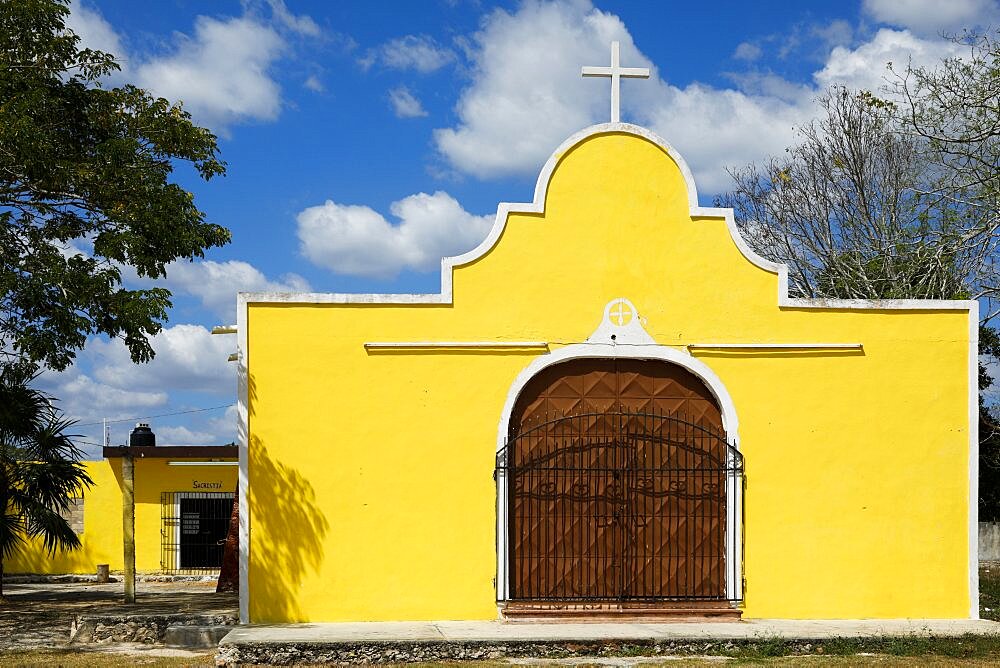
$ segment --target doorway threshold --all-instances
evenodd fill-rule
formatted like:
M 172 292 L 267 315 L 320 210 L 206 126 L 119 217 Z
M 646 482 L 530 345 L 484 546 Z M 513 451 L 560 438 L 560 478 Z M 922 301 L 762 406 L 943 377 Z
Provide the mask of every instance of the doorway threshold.
M 556 622 L 560 621 L 575 622 L 672 622 L 693 622 L 710 620 L 715 622 L 740 621 L 743 611 L 728 601 L 695 601 L 634 602 L 536 601 L 508 601 L 501 604 L 501 613 L 503 620 L 511 622 Z

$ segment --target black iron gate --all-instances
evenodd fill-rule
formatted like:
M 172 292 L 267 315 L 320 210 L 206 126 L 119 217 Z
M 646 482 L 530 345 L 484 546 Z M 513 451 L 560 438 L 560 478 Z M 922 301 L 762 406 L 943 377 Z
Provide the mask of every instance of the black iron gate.
M 526 427 L 511 436 L 497 457 L 498 494 L 505 519 L 501 539 L 507 547 L 505 570 L 506 600 L 583 602 L 738 601 L 742 595 L 738 560 L 726 553 L 741 543 L 736 535 L 742 510 L 743 457 L 716 429 L 683 416 L 623 411 L 562 415 Z
M 232 513 L 234 494 L 230 492 L 163 492 L 161 496 L 161 570 L 171 573 L 195 573 L 220 570 L 222 564 L 224 545 Z

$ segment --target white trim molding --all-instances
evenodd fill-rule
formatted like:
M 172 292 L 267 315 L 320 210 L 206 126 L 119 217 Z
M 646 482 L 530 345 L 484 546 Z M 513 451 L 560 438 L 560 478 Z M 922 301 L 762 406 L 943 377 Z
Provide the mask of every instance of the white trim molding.
M 389 349 L 405 350 L 410 349 L 434 349 L 438 348 L 447 349 L 547 349 L 549 346 L 548 342 L 540 341 L 425 341 L 371 342 L 364 342 L 363 347 L 370 350 Z
M 977 518 L 978 511 L 978 303 L 974 300 L 854 300 L 791 298 L 788 293 L 788 266 L 767 260 L 754 252 L 742 237 L 735 223 L 733 209 L 699 207 L 697 190 L 690 168 L 677 151 L 663 139 L 649 130 L 632 124 L 618 122 L 594 125 L 572 135 L 551 154 L 538 175 L 532 201 L 527 203 L 500 203 L 492 227 L 484 240 L 475 248 L 458 256 L 441 258 L 440 292 L 433 294 L 391 294 L 240 292 L 237 297 L 238 366 L 240 471 L 239 476 L 240 530 L 240 616 L 243 623 L 249 622 L 248 605 L 249 588 L 248 575 L 251 528 L 250 510 L 247 505 L 249 416 L 248 379 L 249 358 L 247 329 L 249 304 L 285 303 L 312 304 L 370 304 L 420 307 L 453 304 L 453 269 L 475 262 L 485 256 L 499 241 L 512 213 L 542 214 L 551 177 L 561 160 L 576 146 L 593 137 L 610 134 L 623 134 L 645 139 L 660 148 L 676 164 L 686 184 L 689 212 L 692 218 L 723 220 L 735 244 L 745 258 L 754 265 L 777 276 L 777 305 L 782 309 L 939 311 L 967 312 L 969 319 L 969 380 L 968 384 L 969 422 L 969 574 L 970 618 L 978 618 Z M 539 358 L 555 362 L 557 356 L 618 356 L 639 357 L 648 355 L 673 361 L 681 359 L 703 367 L 701 371 L 710 371 L 707 366 L 680 350 L 654 345 L 612 343 L 573 344 Z M 736 436 L 735 409 L 724 406 L 724 418 L 733 421 L 726 427 Z
M 237 295 L 237 323 L 238 347 L 237 351 L 238 435 L 238 508 L 239 542 L 239 589 L 238 597 L 240 624 L 250 624 L 249 611 L 249 569 L 251 510 L 248 505 L 249 463 L 248 443 L 249 435 L 249 362 L 248 339 L 248 305 L 242 293 Z
M 168 461 L 166 465 L 171 466 L 238 466 L 240 462 L 236 461 Z
M 969 585 L 970 605 L 970 619 L 980 619 L 979 605 L 978 546 L 979 542 L 978 529 L 979 473 L 979 388 L 978 383 L 979 355 L 979 301 L 972 301 L 969 317 L 969 344 L 970 348 L 969 363 L 969 432 L 970 436 L 969 461 L 969 563 L 970 581 Z
M 691 171 L 683 157 L 665 140 L 650 130 L 632 124 L 619 122 L 593 125 L 574 134 L 555 149 L 542 168 L 536 181 L 532 203 L 500 203 L 492 227 L 484 240 L 472 250 L 460 255 L 441 258 L 441 288 L 439 293 L 419 294 L 246 292 L 239 293 L 238 300 L 245 304 L 254 303 L 359 304 L 438 305 L 453 303 L 453 269 L 471 263 L 486 255 L 498 242 L 512 213 L 542 214 L 551 178 L 560 161 L 576 146 L 593 137 L 608 134 L 626 134 L 644 139 L 662 149 L 677 166 L 685 182 L 691 218 L 711 218 L 724 220 L 734 242 L 746 259 L 757 267 L 778 275 L 778 303 L 781 307 L 815 309 L 838 309 L 969 310 L 971 300 L 850 300 L 789 298 L 788 293 L 788 266 L 762 258 L 749 247 L 736 226 L 732 209 L 705 207 L 699 206 L 697 188 Z
M 863 350 L 863 344 L 859 343 L 692 343 L 685 346 L 689 350 L 697 349 L 712 350 L 816 350 Z

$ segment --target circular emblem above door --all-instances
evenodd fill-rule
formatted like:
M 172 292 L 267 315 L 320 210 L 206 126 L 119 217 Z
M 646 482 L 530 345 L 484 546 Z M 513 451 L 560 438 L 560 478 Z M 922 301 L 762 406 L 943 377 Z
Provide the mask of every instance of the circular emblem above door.
M 634 313 L 632 307 L 627 301 L 620 299 L 612 303 L 609 313 L 609 318 L 612 324 L 621 327 L 629 324 L 633 318 Z
M 653 340 L 643 327 L 644 321 L 633 303 L 624 297 L 619 297 L 607 303 L 605 307 L 602 322 L 585 342 L 618 345 L 623 344 L 640 345 L 655 344 Z

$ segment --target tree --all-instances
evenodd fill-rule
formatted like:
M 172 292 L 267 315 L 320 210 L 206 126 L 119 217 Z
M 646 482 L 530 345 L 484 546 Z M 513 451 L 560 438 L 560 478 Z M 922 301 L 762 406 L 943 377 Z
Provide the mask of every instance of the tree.
M 996 289 L 995 268 L 998 241 L 995 199 L 996 156 L 992 173 L 973 153 L 987 154 L 982 145 L 974 149 L 972 140 L 989 143 L 988 136 L 997 129 L 974 114 L 950 126 L 943 120 L 954 101 L 934 88 L 968 70 L 961 64 L 946 60 L 946 74 L 914 69 L 917 93 L 897 104 L 837 87 L 821 99 L 822 117 L 799 131 L 801 141 L 779 158 L 731 172 L 736 188 L 718 199 L 719 205 L 733 207 L 736 222 L 753 248 L 762 256 L 789 265 L 789 290 L 799 296 L 836 298 L 989 299 Z M 1000 428 L 982 394 L 994 383 L 984 364 L 980 363 L 980 512 L 985 519 L 1000 518 Z M 980 356 L 1000 360 L 1000 335 L 988 325 L 992 312 L 980 322 Z M 970 118 L 985 122 L 978 134 L 969 128 Z M 943 142 L 945 129 L 961 141 Z
M 964 55 L 946 59 L 936 67 L 909 67 L 897 76 L 887 92 L 899 102 L 900 133 L 919 142 L 922 160 L 935 165 L 938 178 L 932 185 L 933 195 L 960 204 L 967 213 L 966 244 L 977 248 L 982 260 L 976 272 L 967 278 L 971 293 L 987 305 L 980 330 L 980 356 L 995 364 L 1000 358 L 1000 335 L 987 325 L 1000 313 L 997 303 L 1000 292 L 996 264 L 1000 226 L 1000 42 L 992 35 L 966 34 L 953 40 L 968 47 Z M 1000 423 L 984 400 L 984 393 L 995 383 L 981 362 L 979 375 L 980 397 L 980 517 L 987 521 L 1000 521 Z
M 917 141 L 922 160 L 936 166 L 936 179 L 931 189 L 934 196 L 946 199 L 961 207 L 966 215 L 963 231 L 966 245 L 976 248 L 983 259 L 976 275 L 970 277 L 973 295 L 984 298 L 990 306 L 984 321 L 989 321 L 999 312 L 994 308 L 1000 288 L 997 278 L 996 260 L 1000 226 L 1000 41 L 989 34 L 979 35 L 969 33 L 952 39 L 968 48 L 961 56 L 948 58 L 935 67 L 916 67 L 911 64 L 902 74 L 898 74 L 886 92 L 898 101 L 900 133 Z
M 986 404 L 984 394 L 995 382 L 982 362 L 979 367 L 980 463 L 980 478 L 979 499 L 980 521 L 1000 522 L 1000 426 L 996 417 Z M 980 327 L 980 356 L 989 358 L 994 364 L 1000 359 L 1000 334 L 994 329 L 987 327 Z
M 154 354 L 148 338 L 160 331 L 170 303 L 170 292 L 162 287 L 127 289 L 122 284 L 122 268 L 130 268 L 141 277 L 164 277 L 166 264 L 176 259 L 202 257 L 205 249 L 229 242 L 229 231 L 206 221 L 190 193 L 170 179 L 177 164 L 189 163 L 204 180 L 225 172 L 213 133 L 195 125 L 182 107 L 130 85 L 106 89 L 102 79 L 120 68 L 111 54 L 80 48 L 78 37 L 65 27 L 68 0 L 0 0 L 0 362 L 34 362 L 58 370 L 66 368 L 91 334 L 122 338 L 135 362 L 148 361 Z
M 73 423 L 63 418 L 53 404 L 51 398 L 30 386 L 37 373 L 32 364 L 0 365 L 0 602 L 3 598 L 2 580 L 3 564 L 32 537 L 40 538 L 48 551 L 53 554 L 58 548 L 78 548 L 81 542 L 61 513 L 68 510 L 70 501 L 93 483 L 80 462 L 80 452 L 65 432 Z
M 798 296 L 870 299 L 895 298 L 954 298 L 967 296 L 970 278 L 979 272 L 984 261 L 982 249 L 968 240 L 969 205 L 933 192 L 939 171 L 922 153 L 917 139 L 900 133 L 894 107 L 866 94 L 834 87 L 819 100 L 822 116 L 799 130 L 800 142 L 762 164 L 730 171 L 735 189 L 717 199 L 717 205 L 734 208 L 735 221 L 754 250 L 764 257 L 789 265 L 790 291 Z

